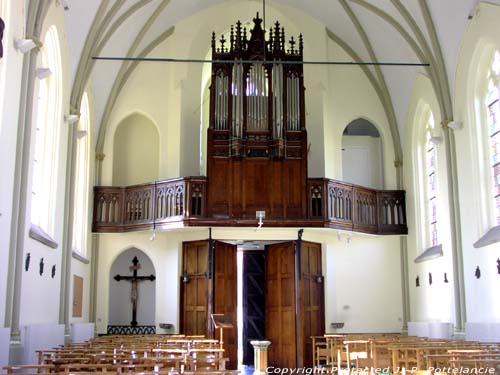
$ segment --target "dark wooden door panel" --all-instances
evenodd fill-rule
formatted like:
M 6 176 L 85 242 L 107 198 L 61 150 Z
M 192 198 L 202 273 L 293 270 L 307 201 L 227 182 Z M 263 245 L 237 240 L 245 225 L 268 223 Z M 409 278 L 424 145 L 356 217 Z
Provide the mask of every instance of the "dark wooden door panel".
M 225 329 L 223 333 L 225 356 L 229 358 L 229 362 L 225 366 L 229 369 L 237 369 L 237 273 L 236 246 L 221 242 L 215 240 L 215 254 L 214 258 L 215 266 L 214 305 L 214 313 L 219 314 L 224 314 L 230 317 L 234 327 L 231 329 Z M 216 337 L 220 339 L 218 330 L 215 331 Z
M 273 343 L 269 348 L 269 364 L 278 367 L 294 367 L 296 363 L 295 316 L 295 297 L 294 246 L 294 242 L 287 242 L 268 246 L 266 257 L 266 336 Z
M 207 335 L 208 294 L 208 287 L 209 287 L 207 275 L 208 267 L 208 241 L 198 241 L 194 242 L 185 242 L 183 245 L 183 252 L 182 273 L 188 275 L 189 281 L 181 283 L 181 314 L 181 333 L 188 335 Z
M 243 327 L 243 365 L 254 365 L 254 354 L 252 345 L 250 343 L 251 340 L 263 340 L 266 338 L 265 331 L 265 255 L 264 251 L 245 251 L 243 254 L 243 314 L 244 318 Z
M 303 241 L 301 247 L 301 295 L 302 297 L 301 308 L 304 356 L 304 361 L 303 365 L 309 367 L 313 365 L 312 360 L 312 343 L 311 336 L 319 336 L 324 334 L 324 286 L 322 273 L 321 248 L 321 244 L 307 242 Z

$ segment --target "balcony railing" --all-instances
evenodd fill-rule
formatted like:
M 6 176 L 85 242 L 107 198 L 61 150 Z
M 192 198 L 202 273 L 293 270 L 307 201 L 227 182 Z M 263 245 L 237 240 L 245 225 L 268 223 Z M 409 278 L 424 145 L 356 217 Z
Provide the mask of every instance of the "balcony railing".
M 94 208 L 93 231 L 98 232 L 121 232 L 169 227 L 180 222 L 186 224 L 192 219 L 205 217 L 206 177 L 187 177 L 127 187 L 94 187 Z
M 93 228 L 94 232 L 122 232 L 154 229 L 171 228 L 181 226 L 224 226 L 234 225 L 247 226 L 255 224 L 245 220 L 206 217 L 206 193 L 207 179 L 203 177 L 187 177 L 127 187 L 94 187 L 94 209 Z M 375 234 L 407 234 L 405 199 L 405 191 L 380 191 L 327 179 L 308 179 L 308 215 L 302 220 L 289 221 L 274 218 L 269 222 L 274 226 L 326 227 Z
M 323 220 L 325 226 L 333 228 L 376 234 L 407 234 L 405 198 L 405 192 L 400 190 L 392 191 L 383 191 L 370 189 L 329 179 L 308 179 L 309 195 L 309 218 Z

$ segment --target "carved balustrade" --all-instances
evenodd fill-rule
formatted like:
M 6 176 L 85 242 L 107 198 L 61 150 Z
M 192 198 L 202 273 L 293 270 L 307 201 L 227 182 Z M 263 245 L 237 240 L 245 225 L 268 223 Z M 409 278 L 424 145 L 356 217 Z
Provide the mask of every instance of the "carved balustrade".
M 384 191 L 376 190 L 328 179 L 308 179 L 309 218 L 319 221 L 323 226 L 333 228 L 373 234 L 407 234 L 405 199 L 405 191 Z
M 116 232 L 168 228 L 175 226 L 249 226 L 256 224 L 251 220 L 237 220 L 240 218 L 218 218 L 207 215 L 206 201 L 207 193 L 207 179 L 203 177 L 186 177 L 127 187 L 94 187 L 94 212 L 93 231 L 98 232 Z M 278 219 L 266 222 L 267 226 L 288 226 L 323 227 L 375 234 L 407 234 L 405 199 L 405 191 L 386 191 L 376 190 L 328 179 L 308 179 L 308 201 L 307 216 L 297 220 Z
M 143 230 L 167 227 L 174 222 L 189 220 L 195 218 L 205 216 L 205 201 L 206 179 L 202 177 L 187 177 L 127 187 L 94 187 L 94 209 L 93 232 L 115 232 Z

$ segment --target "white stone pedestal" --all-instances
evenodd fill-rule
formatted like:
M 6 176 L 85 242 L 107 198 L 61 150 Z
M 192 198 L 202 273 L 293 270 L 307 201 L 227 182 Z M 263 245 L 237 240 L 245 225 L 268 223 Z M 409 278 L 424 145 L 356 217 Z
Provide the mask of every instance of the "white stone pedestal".
M 268 346 L 272 343 L 269 341 L 261 341 L 255 340 L 250 342 L 254 348 L 254 371 L 253 375 L 265 375 L 267 367 L 268 359 L 268 350 L 267 352 Z

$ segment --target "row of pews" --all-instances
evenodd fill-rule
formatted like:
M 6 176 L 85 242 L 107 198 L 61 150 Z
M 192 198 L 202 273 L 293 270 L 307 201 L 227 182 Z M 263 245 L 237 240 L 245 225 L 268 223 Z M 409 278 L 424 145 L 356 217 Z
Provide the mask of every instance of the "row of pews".
M 148 375 L 186 374 L 191 375 L 236 375 L 238 371 L 226 370 L 226 362 L 230 360 L 224 356 L 224 350 L 219 340 L 209 339 L 199 336 L 167 335 L 119 335 L 98 337 L 83 343 L 74 343 L 54 348 L 37 351 L 38 360 L 37 364 L 3 367 L 7 374 L 24 373 L 71 375 L 115 375 L 125 373 L 129 375 L 137 374 Z
M 405 372 L 433 374 L 443 373 L 450 374 L 493 374 L 500 371 L 500 343 L 484 343 L 459 340 L 455 341 L 407 336 L 396 334 L 364 334 L 342 335 L 328 335 L 312 337 L 313 347 L 313 362 L 315 367 L 327 369 L 337 373 L 348 372 L 358 372 L 375 374 L 384 373 L 396 374 Z

